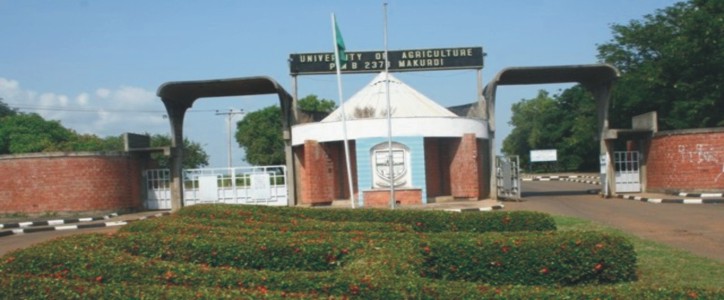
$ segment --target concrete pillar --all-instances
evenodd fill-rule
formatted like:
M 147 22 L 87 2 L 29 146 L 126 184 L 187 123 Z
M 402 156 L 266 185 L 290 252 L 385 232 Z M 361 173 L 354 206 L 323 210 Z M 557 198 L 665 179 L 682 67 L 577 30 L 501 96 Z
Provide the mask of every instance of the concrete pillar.
M 170 105 L 164 98 L 163 100 L 166 107 L 172 131 L 171 141 L 172 140 L 170 160 L 170 165 L 171 185 L 170 189 L 171 193 L 171 208 L 172 212 L 180 210 L 183 206 L 183 159 L 184 153 L 183 144 L 183 126 L 185 114 L 188 107 Z

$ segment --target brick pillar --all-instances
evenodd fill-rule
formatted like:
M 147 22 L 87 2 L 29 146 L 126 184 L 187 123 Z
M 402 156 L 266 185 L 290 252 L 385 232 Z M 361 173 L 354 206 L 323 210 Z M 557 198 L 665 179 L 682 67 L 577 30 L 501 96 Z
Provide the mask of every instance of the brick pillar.
M 452 153 L 452 157 L 450 165 L 450 170 L 451 192 L 453 197 L 458 198 L 470 198 L 479 199 L 481 195 L 480 183 L 481 167 L 477 140 L 474 134 L 466 134 L 461 138 L 457 147 L 451 147 Z
M 329 154 L 325 148 L 316 141 L 307 140 L 304 144 L 303 155 L 303 167 L 300 171 L 301 175 L 301 203 L 306 204 L 315 204 L 331 202 L 334 198 L 335 184 L 335 171 L 333 158 Z

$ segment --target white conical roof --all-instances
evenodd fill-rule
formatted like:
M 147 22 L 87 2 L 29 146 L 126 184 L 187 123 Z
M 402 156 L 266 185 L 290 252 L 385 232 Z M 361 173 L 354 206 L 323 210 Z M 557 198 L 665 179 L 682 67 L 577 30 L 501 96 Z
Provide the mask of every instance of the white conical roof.
M 457 115 L 448 110 L 401 81 L 390 74 L 387 74 L 389 81 L 390 103 L 393 118 L 418 117 L 456 117 Z M 386 118 L 387 112 L 387 102 L 385 81 L 386 73 L 382 72 L 377 76 L 366 86 L 346 101 L 344 105 L 347 120 L 381 118 Z M 338 108 L 329 115 L 321 122 L 333 122 L 342 120 L 341 108 Z

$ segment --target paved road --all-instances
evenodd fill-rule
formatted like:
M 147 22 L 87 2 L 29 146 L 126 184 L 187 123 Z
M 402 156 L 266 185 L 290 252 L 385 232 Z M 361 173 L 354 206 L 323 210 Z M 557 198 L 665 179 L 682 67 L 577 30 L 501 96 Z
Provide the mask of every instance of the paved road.
M 667 244 L 703 256 L 724 261 L 724 205 L 718 204 L 656 204 L 616 198 L 606 199 L 588 193 L 588 190 L 597 189 L 597 186 L 579 183 L 555 181 L 549 182 L 522 182 L 524 202 L 505 202 L 505 210 L 532 210 L 587 219 L 648 239 Z
M 11 251 L 28 247 L 40 243 L 66 236 L 84 233 L 108 233 L 117 231 L 119 227 L 106 227 L 102 228 L 92 228 L 75 230 L 59 231 L 49 231 L 23 234 L 0 237 L 0 257 Z
M 6 253 L 14 250 L 24 248 L 43 242 L 70 235 L 88 233 L 112 233 L 118 230 L 119 226 L 105 227 L 55 231 L 46 231 L 6 236 L 0 238 L 0 257 Z M 125 214 L 106 220 L 95 221 L 90 223 L 101 223 L 115 221 L 125 221 L 153 217 L 163 212 L 160 211 L 146 211 L 134 213 Z M 12 223 L 20 221 L 30 221 L 28 220 L 3 220 L 4 223 Z M 85 224 L 89 223 L 74 223 L 68 225 Z

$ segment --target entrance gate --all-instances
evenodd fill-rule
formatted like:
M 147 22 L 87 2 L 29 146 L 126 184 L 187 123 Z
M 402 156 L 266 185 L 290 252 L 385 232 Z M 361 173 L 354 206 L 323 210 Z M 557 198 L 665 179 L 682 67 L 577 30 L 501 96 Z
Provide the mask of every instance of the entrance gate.
M 497 195 L 498 199 L 510 199 L 521 200 L 519 158 L 518 156 L 496 156 L 495 166 L 496 172 L 496 177 Z
M 257 167 L 217 168 L 203 169 L 192 169 L 183 171 L 184 206 L 205 203 L 250 204 L 276 206 L 284 206 L 288 205 L 287 198 L 286 166 L 260 166 Z M 148 209 L 171 209 L 170 173 L 169 169 L 153 169 L 144 171 L 145 191 L 144 207 Z
M 614 154 L 614 162 L 615 176 L 616 192 L 626 193 L 629 192 L 641 192 L 640 158 L 640 152 L 636 151 L 616 151 Z

